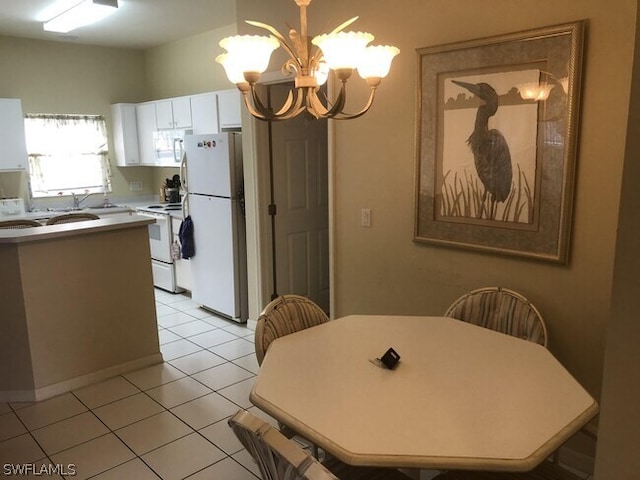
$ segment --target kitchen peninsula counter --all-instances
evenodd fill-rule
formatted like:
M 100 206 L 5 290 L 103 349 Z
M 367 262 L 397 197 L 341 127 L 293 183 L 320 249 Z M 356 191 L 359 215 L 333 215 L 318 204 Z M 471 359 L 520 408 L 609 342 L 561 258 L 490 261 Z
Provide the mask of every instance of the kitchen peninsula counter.
M 159 346 L 147 226 L 153 219 L 132 215 L 128 216 L 20 229 L 0 229 L 0 301 L 0 403 L 42 400 L 135 369 L 162 362 Z

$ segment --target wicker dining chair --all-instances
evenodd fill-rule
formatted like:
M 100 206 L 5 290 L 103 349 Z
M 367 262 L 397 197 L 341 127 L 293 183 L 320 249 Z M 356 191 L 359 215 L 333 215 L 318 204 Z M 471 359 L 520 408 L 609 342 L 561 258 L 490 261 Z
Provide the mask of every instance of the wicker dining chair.
M 0 221 L 0 229 L 21 229 L 25 228 L 38 227 L 42 225 L 35 220 L 21 219 L 15 219 L 13 220 L 8 220 Z
M 240 410 L 227 422 L 237 437 L 256 462 L 263 480 L 398 480 L 410 480 L 397 469 L 370 467 L 354 467 L 343 463 L 332 457 L 322 462 L 313 457 L 298 445 L 285 437 L 275 428 L 268 423 L 245 410 Z
M 100 218 L 98 215 L 88 212 L 79 212 L 77 213 L 72 213 L 60 215 L 50 218 L 46 223 L 46 225 L 53 225 L 81 221 L 92 220 L 96 220 Z
M 547 329 L 541 314 L 533 304 L 519 293 L 502 287 L 487 287 L 474 290 L 463 295 L 453 302 L 446 312 L 445 316 L 460 320 L 533 342 L 547 346 Z
M 280 337 L 330 321 L 327 315 L 314 301 L 302 296 L 289 294 L 279 296 L 265 307 L 258 319 L 255 332 L 255 350 L 258 363 L 261 364 L 271 342 Z
M 445 312 L 445 316 L 457 319 L 527 340 L 547 347 L 548 336 L 545 323 L 539 311 L 530 301 L 520 294 L 509 289 L 498 287 L 487 287 L 474 290 L 458 298 Z M 557 451 L 551 457 L 529 472 L 453 471 L 447 471 L 437 476 L 432 480 L 580 480 L 580 478 L 562 467 L 558 462 Z

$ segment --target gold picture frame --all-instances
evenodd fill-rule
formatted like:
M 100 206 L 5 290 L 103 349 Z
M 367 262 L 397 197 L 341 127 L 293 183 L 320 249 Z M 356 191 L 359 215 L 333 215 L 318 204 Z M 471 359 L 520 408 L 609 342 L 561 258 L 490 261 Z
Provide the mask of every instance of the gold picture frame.
M 415 241 L 532 258 L 560 263 L 568 263 L 577 144 L 578 116 L 585 20 L 571 23 L 459 43 L 417 49 L 418 73 Z

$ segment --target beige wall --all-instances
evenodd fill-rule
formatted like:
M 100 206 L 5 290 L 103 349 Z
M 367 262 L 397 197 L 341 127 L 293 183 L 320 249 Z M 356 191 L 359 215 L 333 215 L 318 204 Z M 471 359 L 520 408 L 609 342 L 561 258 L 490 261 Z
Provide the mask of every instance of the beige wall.
M 144 56 L 142 51 L 78 45 L 72 43 L 40 41 L 0 36 L 0 98 L 21 98 L 24 113 L 76 113 L 105 115 L 110 131 L 110 104 L 120 102 L 135 102 L 144 100 L 147 92 Z M 116 168 L 113 156 L 111 160 L 112 167 L 114 196 L 132 196 L 139 193 L 148 194 L 156 191 L 152 169 L 140 167 Z M 0 173 L 0 193 L 7 197 L 20 196 L 27 199 L 28 191 L 25 173 Z M 142 181 L 145 188 L 142 192 L 129 192 L 129 183 L 133 181 Z
M 481 9 L 473 0 L 405 0 L 392 9 L 385 0 L 350 1 L 326 0 L 310 5 L 308 17 L 323 29 L 359 14 L 357 28 L 375 32 L 378 41 L 397 45 L 401 50 L 389 77 L 383 81 L 372 110 L 359 120 L 335 123 L 335 183 L 334 212 L 335 258 L 335 316 L 358 313 L 440 314 L 462 292 L 485 285 L 503 285 L 519 291 L 536 303 L 549 325 L 552 351 L 593 395 L 600 396 L 605 332 L 609 308 L 622 165 L 635 26 L 635 1 L 618 2 L 615 10 L 596 0 L 582 2 L 549 0 L 536 1 L 536 8 L 522 12 L 520 3 L 503 0 L 484 1 Z M 541 27 L 582 19 L 588 20 L 574 216 L 570 262 L 567 266 L 413 243 L 414 205 L 416 48 L 442 44 Z M 280 0 L 281 10 L 258 0 L 239 1 L 238 18 L 257 18 L 284 30 L 284 21 L 297 25 L 296 10 L 289 0 Z M 372 209 L 372 228 L 360 228 L 360 208 Z M 352 90 L 359 90 L 355 81 Z

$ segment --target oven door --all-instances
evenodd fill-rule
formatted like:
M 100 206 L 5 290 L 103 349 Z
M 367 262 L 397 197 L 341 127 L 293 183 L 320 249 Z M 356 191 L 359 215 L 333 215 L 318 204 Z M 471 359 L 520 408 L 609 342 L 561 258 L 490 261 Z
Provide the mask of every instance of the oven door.
M 157 221 L 153 224 L 148 225 L 150 246 L 151 254 L 151 258 L 157 260 L 167 263 L 173 263 L 171 255 L 171 243 L 172 239 L 171 228 L 171 219 L 168 214 L 143 211 L 137 211 L 139 215 L 150 217 Z

